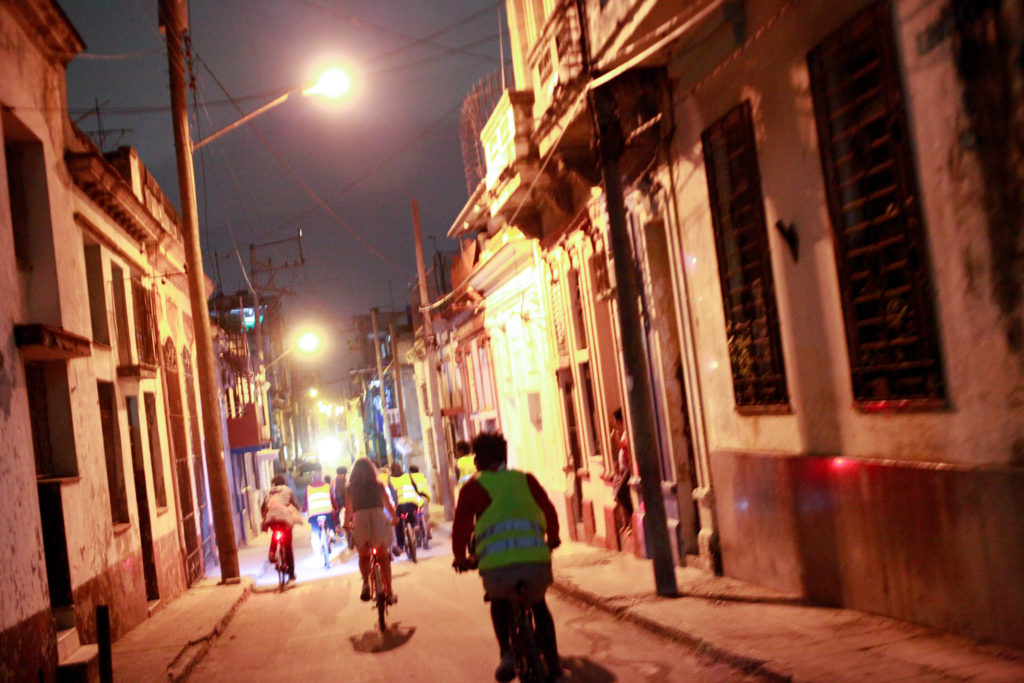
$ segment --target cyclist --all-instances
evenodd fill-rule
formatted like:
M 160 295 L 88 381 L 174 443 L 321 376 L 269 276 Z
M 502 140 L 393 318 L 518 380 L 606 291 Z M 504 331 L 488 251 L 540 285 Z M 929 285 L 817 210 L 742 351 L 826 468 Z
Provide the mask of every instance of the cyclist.
M 469 443 L 463 440 L 459 440 L 455 446 L 456 457 L 457 487 L 457 492 L 477 470 L 474 457 Z
M 511 624 L 514 612 L 510 598 L 519 582 L 524 582 L 527 599 L 532 605 L 539 645 L 551 679 L 556 680 L 562 676 L 557 647 L 554 622 L 544 599 L 545 592 L 553 581 L 551 566 L 551 550 L 560 545 L 558 518 L 554 508 L 542 486 L 531 474 L 507 469 L 507 444 L 502 434 L 483 432 L 472 441 L 478 473 L 468 480 L 460 491 L 452 528 L 452 544 L 456 569 L 463 571 L 473 567 L 473 560 L 468 557 L 469 538 L 474 537 L 478 566 L 485 590 L 485 600 L 491 603 L 491 618 L 502 656 L 494 675 L 498 681 L 509 681 L 516 676 L 510 643 Z
M 430 526 L 429 504 L 431 500 L 430 488 L 426 476 L 420 472 L 418 466 L 414 465 L 409 465 L 409 473 L 414 485 L 421 497 L 419 505 L 421 510 L 428 539 L 432 539 L 432 534 Z
M 410 522 L 415 523 L 416 513 L 419 507 L 421 497 L 410 474 L 404 472 L 400 463 L 394 461 L 391 465 L 391 476 L 390 481 L 396 493 L 396 511 L 399 518 L 399 522 L 396 527 L 397 546 L 408 553 L 406 542 L 415 543 L 415 539 L 406 539 L 405 529 L 401 521 L 402 515 L 407 515 Z
M 397 515 L 388 495 L 378 478 L 376 466 L 365 456 L 355 461 L 347 480 L 345 526 L 351 530 L 352 543 L 359 553 L 359 564 L 362 580 L 361 600 L 368 601 L 370 597 L 368 579 L 371 549 L 376 548 L 381 561 L 384 589 L 390 605 L 396 601 L 391 582 L 391 570 L 389 548 L 392 536 L 391 526 L 397 523 Z M 385 514 L 390 512 L 390 520 Z
M 273 476 L 271 482 L 272 486 L 267 495 L 261 507 L 262 518 L 261 531 L 270 530 L 272 534 L 280 531 L 282 535 L 281 542 L 284 548 L 285 558 L 290 583 L 296 579 L 292 538 L 292 527 L 297 522 L 301 522 L 298 503 L 295 495 L 291 488 L 286 485 L 285 475 L 279 473 Z M 274 563 L 274 545 L 272 540 L 269 555 L 269 561 Z
M 311 527 L 311 546 L 314 552 L 319 551 L 322 544 L 329 543 L 329 539 L 333 509 L 331 500 L 329 483 L 323 481 L 321 468 L 318 466 L 313 472 L 312 478 L 306 489 L 306 496 L 304 504 L 304 509 Z M 324 538 L 321 538 L 321 528 L 319 521 L 322 517 L 324 521 L 322 529 Z

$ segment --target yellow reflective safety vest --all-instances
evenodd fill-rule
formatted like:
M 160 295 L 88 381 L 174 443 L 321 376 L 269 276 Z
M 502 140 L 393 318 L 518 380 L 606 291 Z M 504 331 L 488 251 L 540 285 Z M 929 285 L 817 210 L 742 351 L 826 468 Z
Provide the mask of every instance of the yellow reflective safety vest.
M 461 486 L 466 483 L 473 474 L 477 471 L 475 463 L 475 457 L 471 454 L 459 457 L 456 462 L 456 468 L 459 476 L 458 485 Z
M 415 488 L 409 472 L 396 477 L 392 475 L 391 482 L 395 489 L 397 494 L 397 505 L 408 504 L 413 504 L 418 506 L 420 502 L 420 497 Z
M 525 473 L 513 470 L 483 471 L 478 472 L 475 479 L 486 490 L 491 500 L 490 504 L 478 519 L 474 530 L 480 571 L 520 564 L 539 564 L 550 563 L 551 553 L 546 542 L 546 519 L 530 490 Z
M 431 495 L 427 479 L 424 473 L 419 472 L 409 474 L 422 496 L 420 503 L 422 505 L 426 503 L 431 499 Z
M 306 490 L 307 502 L 307 513 L 310 517 L 315 515 L 333 513 L 333 507 L 331 502 L 330 487 L 326 482 L 321 485 L 317 486 L 308 485 Z

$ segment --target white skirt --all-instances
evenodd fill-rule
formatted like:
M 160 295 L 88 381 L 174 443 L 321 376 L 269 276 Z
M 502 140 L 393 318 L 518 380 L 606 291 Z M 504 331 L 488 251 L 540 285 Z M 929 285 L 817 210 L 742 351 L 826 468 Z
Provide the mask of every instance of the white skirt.
M 390 547 L 392 543 L 393 533 L 392 527 L 385 513 L 384 508 L 380 507 L 355 511 L 353 517 L 352 544 L 357 549 L 368 549 L 372 547 L 385 548 Z

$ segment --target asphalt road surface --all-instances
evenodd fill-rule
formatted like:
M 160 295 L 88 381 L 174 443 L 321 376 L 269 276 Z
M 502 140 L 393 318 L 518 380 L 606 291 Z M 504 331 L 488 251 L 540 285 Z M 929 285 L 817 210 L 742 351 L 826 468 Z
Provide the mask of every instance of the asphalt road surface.
M 458 575 L 452 570 L 449 539 L 437 531 L 430 551 L 421 551 L 417 565 L 403 556 L 394 562 L 396 604 L 389 610 L 387 633 L 379 633 L 372 604 L 359 601 L 360 582 L 356 558 L 347 551 L 336 553 L 329 569 L 316 566 L 306 530 L 297 529 L 295 544 L 299 581 L 278 593 L 273 568 L 260 566 L 256 592 L 241 604 L 231 621 L 190 676 L 190 681 L 247 681 L 401 681 L 405 683 L 444 681 L 491 681 L 499 656 L 479 578 L 475 573 Z M 751 681 L 759 679 L 695 653 L 691 649 L 589 607 L 569 602 L 549 591 L 548 600 L 555 619 L 563 665 L 570 681 L 602 682 L 621 681 Z M 250 567 L 257 553 L 265 561 L 265 549 L 250 549 Z

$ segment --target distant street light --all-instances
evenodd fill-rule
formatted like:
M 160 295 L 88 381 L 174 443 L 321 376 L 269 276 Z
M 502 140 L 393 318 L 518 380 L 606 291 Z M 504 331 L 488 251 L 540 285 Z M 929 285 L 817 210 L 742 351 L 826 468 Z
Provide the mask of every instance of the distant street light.
M 265 370 L 269 370 L 269 368 L 282 359 L 297 350 L 305 354 L 310 354 L 315 352 L 320 347 L 321 341 L 319 336 L 313 332 L 305 332 L 299 336 L 297 340 L 280 354 L 264 366 Z

